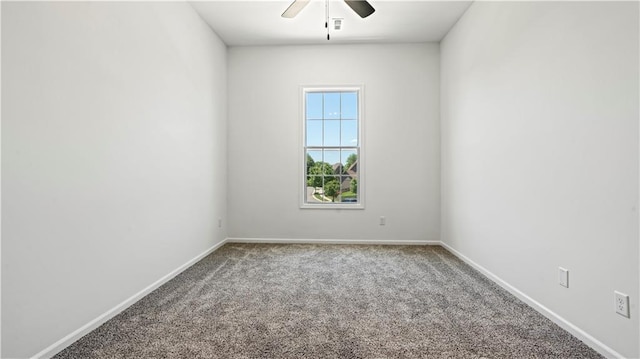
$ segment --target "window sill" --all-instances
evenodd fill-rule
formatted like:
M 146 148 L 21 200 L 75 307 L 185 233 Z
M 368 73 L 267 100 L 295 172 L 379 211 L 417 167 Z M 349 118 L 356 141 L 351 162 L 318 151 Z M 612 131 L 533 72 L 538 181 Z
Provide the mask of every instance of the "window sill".
M 365 208 L 364 205 L 360 203 L 361 204 L 303 204 L 299 207 L 302 209 L 319 209 L 324 210 L 339 209 L 358 210 L 362 210 Z

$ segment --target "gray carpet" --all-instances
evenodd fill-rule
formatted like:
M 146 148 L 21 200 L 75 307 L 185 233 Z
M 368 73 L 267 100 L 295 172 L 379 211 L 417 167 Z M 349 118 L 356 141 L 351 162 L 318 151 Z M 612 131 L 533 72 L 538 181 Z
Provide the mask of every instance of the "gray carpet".
M 97 329 L 58 354 L 56 358 L 374 358 L 593 358 L 601 356 L 574 337 L 506 292 L 439 246 L 291 245 L 253 244 L 227 244 Z

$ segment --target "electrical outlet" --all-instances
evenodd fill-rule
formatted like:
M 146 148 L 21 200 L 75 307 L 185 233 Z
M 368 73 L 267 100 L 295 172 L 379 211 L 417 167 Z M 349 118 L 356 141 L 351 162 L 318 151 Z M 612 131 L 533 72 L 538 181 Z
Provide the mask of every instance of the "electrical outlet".
M 218 218 L 218 228 L 222 228 L 222 218 Z
M 379 224 L 382 226 L 386 225 L 386 218 L 383 216 L 381 216 L 379 220 Z
M 568 270 L 562 267 L 559 267 L 558 270 L 558 282 L 560 285 L 568 288 L 569 286 L 568 280 L 569 272 Z
M 616 312 L 624 317 L 629 318 L 630 317 L 629 310 L 629 296 L 623 293 L 616 291 L 614 291 L 615 305 L 615 310 Z

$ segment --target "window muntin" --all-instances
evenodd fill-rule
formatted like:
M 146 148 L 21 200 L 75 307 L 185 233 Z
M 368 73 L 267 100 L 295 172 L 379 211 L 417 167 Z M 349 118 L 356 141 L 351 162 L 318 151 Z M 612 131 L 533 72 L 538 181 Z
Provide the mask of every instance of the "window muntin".
M 304 155 L 303 196 L 302 207 L 341 208 L 362 208 L 362 198 L 361 163 L 362 159 L 361 146 L 361 88 L 332 88 L 314 89 L 304 88 L 303 92 L 304 120 L 304 130 L 303 139 Z

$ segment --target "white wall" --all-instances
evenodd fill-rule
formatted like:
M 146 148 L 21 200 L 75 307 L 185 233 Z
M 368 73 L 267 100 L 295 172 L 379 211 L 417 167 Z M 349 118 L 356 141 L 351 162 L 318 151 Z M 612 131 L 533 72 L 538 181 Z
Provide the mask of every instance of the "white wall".
M 217 218 L 226 216 L 226 47 L 187 3 L 62 3 L 58 2 L 18 3 L 2 2 L 2 357 L 32 356 L 117 305 L 225 238 L 225 229 L 217 229 Z
M 615 351 L 627 357 L 639 357 L 638 256 L 638 129 L 639 108 L 638 53 L 638 3 L 560 2 L 507 3 L 503 2 L 475 2 L 441 43 L 442 197 L 442 238 L 444 242 Z M 613 298 L 614 289 L 631 295 L 631 320 L 614 313 Z M 557 285 L 557 266 L 570 269 L 570 289 Z
M 403 240 L 439 240 L 439 50 L 437 44 L 396 44 L 392 45 L 365 45 L 274 47 L 239 47 L 229 49 L 229 158 L 229 237 L 249 238 Z M 365 178 L 365 210 L 339 210 L 299 209 L 301 142 L 300 85 L 338 85 L 364 84 L 364 114 Z M 387 216 L 387 226 L 378 225 L 379 216 Z

